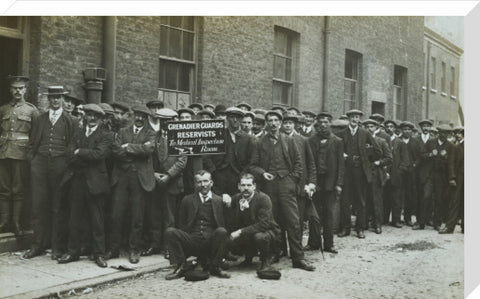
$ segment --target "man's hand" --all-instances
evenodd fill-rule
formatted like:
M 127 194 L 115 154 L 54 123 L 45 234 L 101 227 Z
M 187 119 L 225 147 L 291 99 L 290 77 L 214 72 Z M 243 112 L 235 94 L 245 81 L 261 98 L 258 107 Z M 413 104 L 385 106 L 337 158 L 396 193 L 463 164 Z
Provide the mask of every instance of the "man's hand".
M 232 240 L 234 240 L 238 238 L 241 234 L 241 229 L 237 230 L 233 232 L 232 232 L 230 236 Z
M 159 183 L 161 176 L 161 174 L 156 172 L 155 171 L 154 175 L 156 182 Z
M 342 191 L 342 187 L 340 186 L 335 186 L 335 190 L 338 195 L 340 195 Z
M 126 149 L 124 148 L 128 147 L 129 144 L 127 143 L 124 144 L 123 145 L 122 143 L 121 148 Z
M 455 187 L 456 186 L 456 182 L 455 179 L 451 179 L 449 182 L 449 185 Z
M 74 151 L 74 155 L 77 155 L 79 153 L 79 149 L 77 149 Z
M 267 172 L 265 172 L 264 174 L 263 172 L 263 176 L 266 180 L 270 181 L 274 179 L 275 177 L 275 176 Z
M 374 165 L 379 166 L 380 166 L 380 161 L 378 160 L 374 162 Z
M 446 156 L 447 153 L 446 150 L 442 149 L 444 150 L 441 150 L 440 155 L 442 156 Z
M 158 178 L 157 182 L 162 184 L 166 184 L 169 181 L 170 177 L 168 174 L 158 173 Z
M 438 154 L 438 150 L 437 149 L 433 149 L 432 151 L 432 155 L 435 156 L 439 155 Z
M 222 200 L 225 205 L 229 208 L 231 207 L 232 200 L 230 196 L 227 194 L 223 194 L 222 196 Z

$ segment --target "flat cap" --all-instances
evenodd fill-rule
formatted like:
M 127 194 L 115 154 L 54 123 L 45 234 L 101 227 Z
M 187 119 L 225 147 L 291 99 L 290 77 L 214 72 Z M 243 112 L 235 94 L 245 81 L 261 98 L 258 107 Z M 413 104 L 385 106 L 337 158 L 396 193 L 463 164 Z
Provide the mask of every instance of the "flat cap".
M 433 126 L 433 125 L 432 121 L 431 121 L 427 119 L 424 119 L 419 122 L 417 123 L 421 126 L 423 124 L 427 124 L 431 126 Z
M 48 86 L 47 88 L 47 92 L 43 93 L 46 95 L 65 95 L 69 93 L 69 92 L 65 90 L 63 86 L 57 85 L 55 86 Z
M 177 111 L 178 115 L 181 115 L 183 113 L 188 113 L 192 115 L 193 116 L 195 115 L 195 111 L 194 113 L 193 109 L 189 108 L 182 108 L 178 110 Z
M 321 112 L 317 114 L 317 119 L 324 117 L 326 117 L 330 119 L 334 118 L 333 117 L 329 112 Z
M 305 115 L 301 114 L 299 114 L 298 116 L 297 114 L 298 121 L 299 123 L 304 124 L 306 123 L 306 119 Z
M 378 122 L 382 122 L 386 119 L 385 118 L 382 114 L 376 113 L 372 114 L 370 117 L 370 119 L 373 119 L 377 121 Z
M 235 106 L 239 108 L 243 107 L 247 108 L 248 112 L 249 111 L 252 109 L 251 105 L 249 105 L 249 104 L 245 102 L 242 102 L 238 104 Z
M 8 79 L 10 85 L 20 86 L 24 86 L 29 80 L 29 78 L 25 76 L 16 76 L 8 75 L 7 77 L 7 81 Z
M 72 95 L 66 95 L 65 98 L 66 100 L 70 100 L 71 101 L 76 105 L 85 104 L 85 100 L 84 100 Z
M 395 127 L 398 127 L 399 125 L 397 121 L 393 120 L 386 120 L 384 123 L 385 126 L 389 123 L 393 124 Z
M 90 111 L 101 115 L 105 115 L 105 113 L 104 111 L 99 105 L 95 104 L 86 104 L 84 105 L 83 106 L 83 110 L 86 112 Z
M 164 108 L 164 102 L 157 100 L 152 100 L 148 102 L 147 101 L 146 106 L 149 108 L 155 106 L 161 106 L 159 107 Z
M 98 104 L 106 114 L 114 114 L 114 111 L 112 107 L 107 103 L 101 103 L 99 104 Z
M 211 117 L 211 118 L 215 118 L 215 113 L 212 111 L 205 109 L 202 110 L 197 113 L 197 115 L 207 115 Z
M 129 111 L 130 109 L 130 108 L 126 103 L 120 102 L 115 102 L 111 104 L 112 108 L 118 108 L 124 111 Z
M 222 104 L 220 104 L 215 107 L 214 112 L 216 115 L 221 114 L 225 114 L 226 112 L 226 107 Z
M 192 108 L 197 108 L 201 110 L 203 110 L 203 105 L 200 103 L 193 103 L 189 105 L 188 108 L 194 109 Z
M 292 106 L 292 107 L 287 108 L 286 110 L 289 111 L 295 111 L 297 115 L 298 114 L 301 114 L 301 111 L 297 108 Z
M 282 113 L 286 111 L 285 107 L 276 105 L 272 107 L 270 111 L 275 110 L 281 110 L 282 112 Z
M 346 127 L 350 124 L 349 123 L 347 120 L 337 119 L 335 120 L 333 120 L 331 124 L 331 127 L 338 127 L 336 128 Z
M 204 106 L 204 110 L 205 109 L 209 108 L 213 110 L 215 109 L 215 106 L 212 104 L 205 104 Z
M 316 117 L 316 115 L 313 111 L 309 110 L 306 110 L 302 111 L 302 114 L 306 115 L 310 115 L 314 117 Z
M 175 117 L 178 116 L 177 112 L 169 108 L 160 108 L 154 115 L 155 117 L 163 119 L 170 119 Z
M 404 121 L 400 123 L 400 128 L 408 127 L 413 130 L 415 128 L 414 124 L 408 121 Z
M 251 120 L 255 119 L 255 113 L 254 113 L 250 111 L 246 111 L 244 114 L 244 117 L 249 116 L 253 119 Z
M 367 125 L 372 124 L 376 126 L 380 125 L 379 124 L 375 119 L 367 119 L 363 121 L 363 125 Z
M 140 105 L 132 107 L 132 111 L 138 113 L 142 113 L 147 115 L 151 115 L 151 113 L 146 106 Z
M 245 113 L 244 110 L 241 109 L 237 107 L 231 107 L 227 108 L 225 113 L 228 115 L 238 115 L 243 117 Z
M 255 115 L 255 120 L 258 121 L 265 122 L 264 114 L 258 113 L 256 114 Z
M 444 124 L 440 124 L 442 125 L 437 126 L 438 131 L 449 132 L 453 131 L 452 127 L 448 126 L 450 125 Z
M 299 122 L 298 121 L 298 116 L 287 112 L 284 112 L 282 116 L 284 122 L 287 121 Z
M 267 111 L 265 115 L 265 119 L 266 121 L 269 115 L 273 115 L 277 116 L 280 120 L 283 120 L 283 117 L 281 113 L 277 111 L 273 110 L 269 110 L 271 111 Z
M 464 131 L 464 127 L 462 126 L 456 126 L 456 128 L 455 126 L 453 130 L 456 131 Z
M 438 131 L 436 127 L 430 127 L 429 131 L 432 132 L 438 133 Z
M 363 116 L 364 113 L 361 110 L 357 109 L 352 109 L 346 112 L 346 116 L 349 117 L 352 115 L 358 115 Z
M 345 115 L 342 115 L 338 118 L 341 120 L 348 120 L 348 116 L 344 114 Z

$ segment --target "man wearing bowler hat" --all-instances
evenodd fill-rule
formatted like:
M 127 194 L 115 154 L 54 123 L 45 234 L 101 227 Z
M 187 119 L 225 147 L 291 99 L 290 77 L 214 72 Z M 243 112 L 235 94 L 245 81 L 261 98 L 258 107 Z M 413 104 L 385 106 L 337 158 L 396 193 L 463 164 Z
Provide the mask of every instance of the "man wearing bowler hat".
M 259 139 L 252 160 L 251 173 L 262 180 L 264 184 L 264 192 L 269 195 L 272 201 L 272 209 L 275 221 L 287 231 L 289 244 L 293 267 L 309 271 L 313 271 L 316 268 L 305 261 L 302 243 L 298 206 L 296 198 L 297 186 L 303 171 L 300 152 L 293 139 L 279 132 L 282 126 L 282 114 L 272 110 L 265 113 L 265 118 L 267 125 L 267 133 Z M 276 259 L 281 255 L 279 248 L 277 248 Z
M 69 237 L 67 253 L 58 259 L 58 263 L 67 263 L 79 260 L 82 236 L 82 227 L 85 218 L 88 219 L 89 229 L 93 249 L 94 261 L 100 267 L 108 267 L 104 260 L 105 246 L 104 213 L 104 196 L 110 192 L 106 165 L 105 160 L 110 150 L 110 144 L 112 140 L 108 138 L 107 133 L 100 125 L 101 118 L 105 113 L 97 104 L 88 104 L 84 105 L 86 124 L 84 130 L 76 130 L 69 146 L 67 169 L 60 185 L 70 182 L 69 198 L 70 202 Z
M 34 105 L 26 102 L 24 97 L 27 89 L 28 78 L 23 76 L 8 76 L 7 79 L 10 84 L 10 89 L 11 97 L 10 101 L 0 107 L 0 217 L 0 233 L 10 231 L 17 235 L 23 234 L 20 222 L 22 207 L 27 191 L 28 173 L 27 152 L 33 121 L 38 115 L 38 110 Z M 12 225 L 9 230 L 8 226 L 11 216 L 12 217 Z
M 111 182 L 113 189 L 113 198 L 110 242 L 109 251 L 106 256 L 107 259 L 119 256 L 122 223 L 125 221 L 126 210 L 129 209 L 131 214 L 131 224 L 128 233 L 129 237 L 128 240 L 130 253 L 129 258 L 130 263 L 139 263 L 139 258 L 140 242 L 142 234 L 144 217 L 144 211 L 146 196 L 155 188 L 155 180 L 152 160 L 155 144 L 155 133 L 149 126 L 147 122 L 150 111 L 144 106 L 137 106 L 132 108 L 134 115 L 134 123 L 130 126 L 121 129 L 116 136 L 112 151 L 115 161 Z
M 74 120 L 61 108 L 65 95 L 69 93 L 61 86 L 49 86 L 47 92 L 50 109 L 33 121 L 30 142 L 31 146 L 29 154 L 31 171 L 32 209 L 34 233 L 32 245 L 29 251 L 25 253 L 23 257 L 28 259 L 42 254 L 45 248 L 52 247 L 52 259 L 57 259 L 61 256 L 63 249 L 63 234 L 65 210 L 59 183 L 64 175 L 67 159 L 68 147 L 74 132 L 75 125 Z
M 355 208 L 356 214 L 356 225 L 357 237 L 361 239 L 365 238 L 364 231 L 366 227 L 366 198 L 367 184 L 371 182 L 372 175 L 370 162 L 377 160 L 381 153 L 379 146 L 371 135 L 364 129 L 359 126 L 359 122 L 364 112 L 354 109 L 346 112 L 349 119 L 349 125 L 341 137 L 344 143 L 345 163 L 345 173 L 343 193 L 341 199 L 341 207 L 340 230 L 339 237 L 344 237 L 350 235 L 351 219 L 351 204 Z

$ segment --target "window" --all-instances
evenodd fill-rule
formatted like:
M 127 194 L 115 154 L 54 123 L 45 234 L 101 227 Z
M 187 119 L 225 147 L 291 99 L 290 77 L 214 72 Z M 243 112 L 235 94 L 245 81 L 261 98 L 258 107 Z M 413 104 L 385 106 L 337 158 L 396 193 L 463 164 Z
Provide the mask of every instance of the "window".
M 452 67 L 449 69 L 451 70 L 450 83 L 450 95 L 452 96 L 456 96 L 455 83 L 456 78 L 455 80 L 456 75 L 455 73 L 455 69 L 456 68 Z
M 275 29 L 274 43 L 273 90 L 273 104 L 289 105 L 293 105 L 294 101 L 295 77 L 296 65 L 296 61 L 295 57 L 296 53 L 296 48 L 299 34 L 290 30 L 276 26 Z
M 191 16 L 166 16 L 161 17 L 160 36 L 159 75 L 159 99 L 165 102 L 165 106 L 170 108 L 177 109 L 188 106 L 192 101 L 194 87 L 195 51 L 195 18 Z
M 349 110 L 359 107 L 360 103 L 361 72 L 362 54 L 351 50 L 346 49 L 345 56 L 344 84 L 344 113 Z
M 393 117 L 398 120 L 404 120 L 405 116 L 406 107 L 407 85 L 407 68 L 395 64 L 394 69 L 393 95 Z
M 442 62 L 442 69 L 441 86 L 441 92 L 446 92 L 446 63 L 444 62 Z
M 431 57 L 430 75 L 430 88 L 432 89 L 436 89 L 436 59 L 435 57 Z

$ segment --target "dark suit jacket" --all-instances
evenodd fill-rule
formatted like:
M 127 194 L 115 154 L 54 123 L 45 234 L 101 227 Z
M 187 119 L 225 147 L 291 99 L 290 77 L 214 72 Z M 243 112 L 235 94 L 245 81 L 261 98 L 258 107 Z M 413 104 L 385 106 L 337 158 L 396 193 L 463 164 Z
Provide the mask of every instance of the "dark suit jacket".
M 294 141 L 297 146 L 301 156 L 301 160 L 303 171 L 298 184 L 301 189 L 307 184 L 311 183 L 317 185 L 316 172 L 315 161 L 313 156 L 312 151 L 307 138 L 303 136 L 296 132 L 295 131 L 292 137 Z
M 166 185 L 158 186 L 166 190 L 170 194 L 176 195 L 181 193 L 184 191 L 183 178 L 183 173 L 187 164 L 187 156 L 176 156 L 168 157 L 168 149 L 167 140 L 164 136 L 159 136 L 156 143 L 153 161 L 154 165 L 154 171 L 161 173 L 168 174 L 170 178 Z
M 325 178 L 323 186 L 318 186 L 320 190 L 330 191 L 334 190 L 335 186 L 343 186 L 345 166 L 344 163 L 344 150 L 342 138 L 337 137 L 332 132 L 330 136 L 327 140 L 326 165 L 326 173 L 323 175 Z M 321 142 L 321 140 L 317 134 L 308 139 L 313 154 L 317 171 L 319 168 L 318 166 L 320 162 L 318 154 Z M 321 176 L 317 173 L 317 177 Z
M 438 138 L 428 140 L 425 146 L 423 153 L 423 157 L 431 161 L 432 163 L 432 173 L 438 174 L 440 171 L 442 176 L 446 176 L 449 180 L 450 179 L 455 177 L 453 162 L 454 157 L 455 153 L 455 147 L 452 143 L 447 140 L 440 146 L 438 142 Z M 441 156 L 440 154 L 442 150 L 446 150 L 446 156 Z M 438 151 L 437 155 L 435 156 L 432 154 L 435 149 Z
M 375 137 L 375 139 L 380 147 L 382 152 L 382 155 L 378 161 L 381 163 L 378 166 L 373 163 L 372 164 L 372 173 L 374 177 L 378 178 L 378 183 L 382 186 L 386 183 L 387 179 L 387 172 L 391 165 L 393 160 L 392 153 L 390 149 L 390 147 L 384 139 L 380 137 Z
M 251 165 L 252 156 L 254 151 L 255 145 L 255 137 L 246 133 L 245 131 L 240 130 L 235 133 L 236 142 L 231 144 L 231 136 L 228 130 L 229 129 L 225 129 L 225 136 L 229 142 L 226 142 L 226 146 L 229 146 L 233 145 L 234 151 L 233 150 L 234 155 L 229 162 L 226 154 L 220 155 L 212 155 L 210 158 L 214 165 L 214 169 L 212 171 L 224 169 L 230 165 L 234 171 L 238 174 L 244 171 L 247 167 Z M 228 152 L 228 149 L 225 150 Z
M 381 155 L 381 150 L 377 143 L 371 134 L 364 129 L 359 127 L 357 130 L 356 134 L 358 134 L 359 152 L 362 168 L 364 172 L 368 182 L 371 182 L 371 177 L 372 177 L 370 165 L 370 161 L 374 161 L 378 159 Z M 350 130 L 347 126 L 347 129 L 342 132 L 341 138 L 345 141 L 347 134 L 351 134 Z M 347 148 L 344 148 L 345 153 Z
M 198 192 L 194 192 L 196 193 L 185 196 L 182 200 L 180 208 L 179 217 L 179 228 L 187 233 L 191 233 L 193 229 L 198 212 L 199 206 L 201 202 Z M 212 193 L 212 203 L 214 219 L 215 223 L 217 227 L 225 227 L 225 224 L 223 212 L 223 205 L 222 198 L 216 194 Z
M 50 126 L 49 112 L 47 111 L 38 117 L 32 120 L 32 129 L 31 136 L 29 140 L 30 145 L 29 147 L 29 151 L 27 154 L 27 159 L 31 160 L 37 154 L 40 144 L 42 137 L 42 133 L 46 125 Z M 74 131 L 77 126 L 74 120 L 65 112 L 63 112 L 59 119 L 62 118 L 66 125 L 66 145 L 70 144 L 72 138 L 74 133 Z
M 425 155 L 426 151 L 426 147 L 429 140 L 434 139 L 430 136 L 426 143 L 425 144 L 419 135 L 419 137 L 414 138 L 418 140 L 419 149 L 420 153 L 420 158 L 417 167 L 417 175 L 419 180 L 421 184 L 424 184 L 431 176 L 433 168 L 433 160 L 429 159 Z
M 280 233 L 280 229 L 277 223 L 274 221 L 272 211 L 272 204 L 269 196 L 261 191 L 256 191 L 249 204 L 249 208 L 243 211 L 243 213 L 249 213 L 249 219 L 248 224 L 242 222 L 241 215 L 242 212 L 239 206 L 239 201 L 242 197 L 241 192 L 232 197 L 232 205 L 230 209 L 233 209 L 233 214 L 234 220 L 233 231 L 240 229 L 242 230 L 242 235 L 247 234 L 252 235 L 256 233 L 265 232 L 269 230 L 273 231 L 276 235 Z
M 83 173 L 90 193 L 94 195 L 108 193 L 110 192 L 108 175 L 105 160 L 110 150 L 110 145 L 113 141 L 108 133 L 104 131 L 100 126 L 87 138 L 85 135 L 85 129 L 77 129 L 69 145 L 69 150 L 67 164 L 68 166 L 61 184 L 62 185 L 69 181 L 75 173 Z M 77 155 L 73 154 L 76 149 L 80 149 Z
M 121 176 L 125 175 L 127 171 L 135 168 L 141 185 L 144 190 L 148 192 L 153 190 L 155 186 L 154 172 L 153 168 L 152 155 L 155 145 L 155 132 L 146 124 L 138 134 L 134 138 L 133 126 L 121 128 L 115 138 L 115 141 L 112 150 L 115 160 L 115 164 L 112 173 L 111 183 L 113 187 L 118 181 Z M 122 148 L 121 145 L 128 143 L 127 148 Z
M 454 154 L 450 162 L 451 164 L 450 168 L 454 169 L 453 170 L 453 174 L 456 176 L 449 179 L 455 179 L 457 184 L 457 186 L 463 185 L 464 183 L 464 142 L 456 144 L 454 150 L 455 148 Z
M 278 142 L 281 144 L 284 157 L 289 169 L 289 174 L 297 183 L 301 176 L 303 171 L 301 160 L 301 156 L 299 151 L 293 139 L 281 133 L 280 132 Z M 271 157 L 271 153 L 268 149 L 267 143 L 270 142 L 268 134 L 261 137 L 258 141 L 257 146 L 252 158 L 252 166 L 249 168 L 253 175 L 263 180 L 263 173 L 265 173 L 267 168 L 269 165 Z
M 385 131 L 381 130 L 380 129 L 380 133 L 379 131 L 375 136 L 376 137 L 382 138 L 387 144 L 390 148 L 391 150 L 391 141 L 390 137 Z

